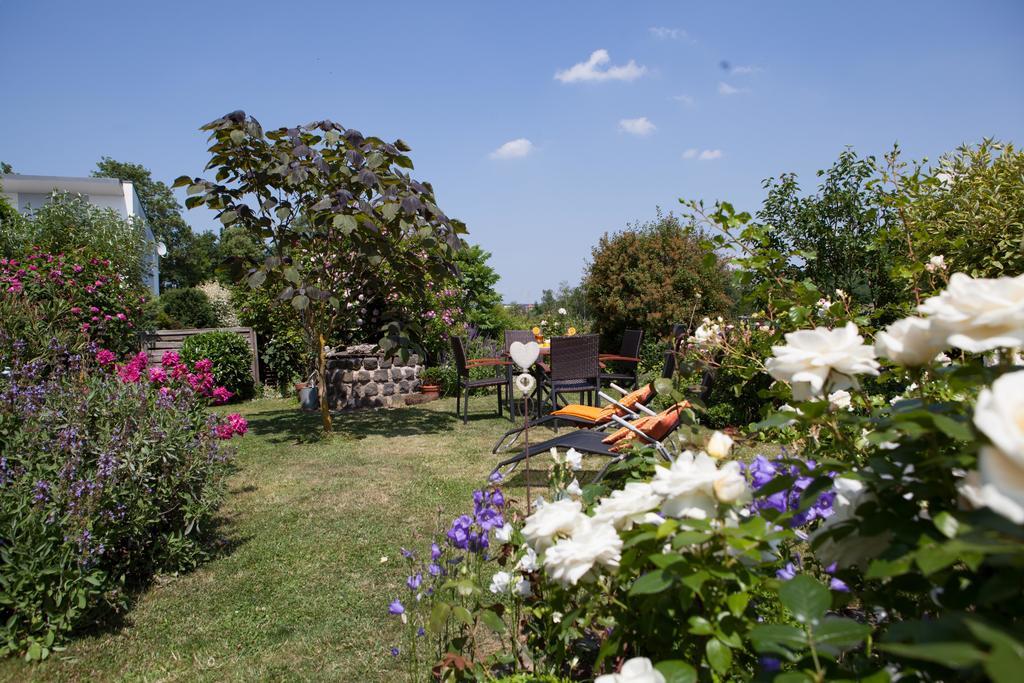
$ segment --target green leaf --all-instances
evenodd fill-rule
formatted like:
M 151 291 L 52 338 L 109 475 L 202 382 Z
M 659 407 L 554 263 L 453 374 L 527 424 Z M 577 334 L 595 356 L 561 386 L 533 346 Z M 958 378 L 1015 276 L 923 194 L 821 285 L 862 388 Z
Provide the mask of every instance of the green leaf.
M 985 660 L 984 665 L 985 670 L 995 683 L 1015 683 L 1021 680 L 1022 672 L 1024 672 L 1024 656 L 1019 649 L 1013 648 L 1003 645 L 996 646 Z
M 816 644 L 842 649 L 853 647 L 861 643 L 872 630 L 869 625 L 859 623 L 851 619 L 845 618 L 830 617 L 823 620 L 821 624 L 813 628 L 813 634 Z
M 457 606 L 452 608 L 452 615 L 459 621 L 468 627 L 472 627 L 474 621 L 472 615 L 465 607 Z
M 750 599 L 749 593 L 742 592 L 738 592 L 729 595 L 726 600 L 728 606 L 730 611 L 734 616 L 739 617 L 742 615 Z
M 260 270 L 251 274 L 248 278 L 248 283 L 249 287 L 255 289 L 262 285 L 266 278 L 266 273 Z
M 732 655 L 731 651 L 727 646 L 717 639 L 710 639 L 705 646 L 706 657 L 708 662 L 713 670 L 722 674 L 726 673 L 730 667 L 732 662 Z
M 480 614 L 480 619 L 490 630 L 499 635 L 503 634 L 506 630 L 506 626 L 502 619 L 492 610 L 483 610 Z
M 944 535 L 948 538 L 953 538 L 956 536 L 960 526 L 959 521 L 951 514 L 947 511 L 942 511 L 934 517 L 933 522 L 934 526 Z
M 968 642 L 948 642 L 926 643 L 917 644 L 889 643 L 877 644 L 878 649 L 903 657 L 922 660 L 940 664 L 952 668 L 961 668 L 979 663 L 983 658 L 984 654 Z
M 674 578 L 673 574 L 665 570 L 659 569 L 645 574 L 638 578 L 633 584 L 629 591 L 629 595 L 640 595 L 660 593 L 672 585 Z
M 938 429 L 951 438 L 960 441 L 970 441 L 973 437 L 970 427 L 966 423 L 958 421 L 946 415 L 938 414 L 933 414 L 933 422 Z
M 309 302 L 309 298 L 304 295 L 298 295 L 292 299 L 291 304 L 295 309 L 299 311 L 304 310 L 308 306 Z
M 352 215 L 346 214 L 340 214 L 334 216 L 332 220 L 334 227 L 341 229 L 344 234 L 349 234 L 355 230 L 357 226 L 357 221 Z
M 793 614 L 797 621 L 807 624 L 812 624 L 819 621 L 831 604 L 831 595 L 826 587 L 816 580 L 804 574 L 800 574 L 791 580 L 784 582 L 779 589 L 779 597 L 782 602 Z
M 690 626 L 689 632 L 695 635 L 711 635 L 714 631 L 712 624 L 705 618 L 696 615 L 689 618 L 688 622 Z
M 693 666 L 681 660 L 665 660 L 655 664 L 655 669 L 661 673 L 665 678 L 667 683 L 696 683 L 697 679 L 697 673 Z
M 298 270 L 293 266 L 288 266 L 284 271 L 284 277 L 289 281 L 297 285 L 300 281 L 300 276 Z
M 440 634 L 443 630 L 446 622 L 451 611 L 451 606 L 443 602 L 437 602 L 431 611 L 428 625 L 431 632 L 435 634 Z
M 760 624 L 752 628 L 750 632 L 750 639 L 754 647 L 758 652 L 780 654 L 792 659 L 792 651 L 802 651 L 807 645 L 807 638 L 803 630 L 792 625 L 780 624 Z
M 960 553 L 953 549 L 940 545 L 935 545 L 919 549 L 915 554 L 915 560 L 917 565 L 926 576 L 930 575 L 952 564 L 958 560 Z

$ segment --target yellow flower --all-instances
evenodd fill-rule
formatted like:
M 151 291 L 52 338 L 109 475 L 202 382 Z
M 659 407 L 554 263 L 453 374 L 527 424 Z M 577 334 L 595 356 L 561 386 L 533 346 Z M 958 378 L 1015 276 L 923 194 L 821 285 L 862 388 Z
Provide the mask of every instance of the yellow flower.
M 540 335 L 541 331 L 540 327 L 536 326 L 534 326 L 531 331 L 535 335 Z
M 575 327 L 570 326 L 567 330 L 566 332 L 567 336 L 571 336 L 576 335 L 577 331 Z

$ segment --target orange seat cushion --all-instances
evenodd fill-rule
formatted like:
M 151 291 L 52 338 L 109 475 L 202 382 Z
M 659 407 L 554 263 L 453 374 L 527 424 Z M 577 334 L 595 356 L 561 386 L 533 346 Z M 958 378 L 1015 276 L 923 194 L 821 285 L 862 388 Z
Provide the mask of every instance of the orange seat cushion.
M 593 422 L 598 422 L 603 415 L 605 410 L 599 407 L 576 404 L 571 404 L 550 413 L 551 415 L 573 417 L 587 420 Z M 603 421 L 607 421 L 611 417 L 605 417 Z
M 653 416 L 645 416 L 633 421 L 631 425 L 653 439 L 659 441 L 675 428 L 681 416 L 681 411 L 689 406 L 688 401 L 683 401 Z M 618 452 L 635 442 L 641 439 L 634 431 L 622 426 L 621 428 L 604 438 L 602 442 L 608 444 L 614 444 L 611 450 Z

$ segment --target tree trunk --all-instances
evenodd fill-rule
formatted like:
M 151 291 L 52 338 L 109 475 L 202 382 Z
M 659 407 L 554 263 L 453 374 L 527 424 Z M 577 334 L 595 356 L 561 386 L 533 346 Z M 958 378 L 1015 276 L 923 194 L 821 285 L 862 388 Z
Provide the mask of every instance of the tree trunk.
M 318 389 L 323 431 L 328 434 L 332 432 L 332 419 L 330 413 L 327 392 L 327 365 L 325 349 L 325 339 L 322 333 L 318 337 L 318 356 L 317 367 L 319 388 Z

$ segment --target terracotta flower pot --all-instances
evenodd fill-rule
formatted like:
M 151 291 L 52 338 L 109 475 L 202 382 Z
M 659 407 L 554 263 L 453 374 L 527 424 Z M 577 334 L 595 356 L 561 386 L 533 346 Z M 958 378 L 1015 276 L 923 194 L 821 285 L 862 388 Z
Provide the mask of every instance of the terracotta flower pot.
M 422 384 L 419 390 L 423 395 L 432 399 L 440 398 L 440 385 L 432 384 Z

